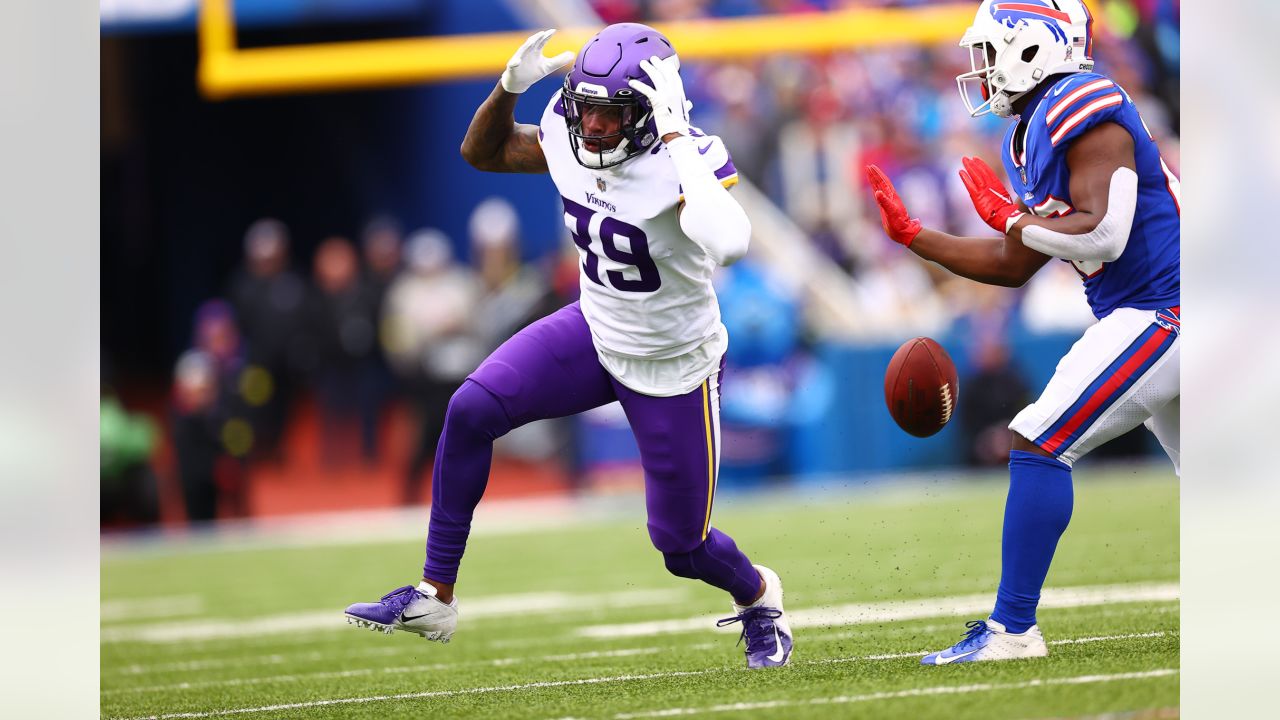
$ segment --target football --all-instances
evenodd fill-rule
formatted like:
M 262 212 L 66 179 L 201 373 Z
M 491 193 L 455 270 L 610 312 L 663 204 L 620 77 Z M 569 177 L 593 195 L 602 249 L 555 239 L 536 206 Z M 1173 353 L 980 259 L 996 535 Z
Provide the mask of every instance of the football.
M 958 401 L 958 381 L 956 367 L 943 347 L 931 338 L 917 337 L 901 345 L 891 358 L 885 375 L 885 400 L 891 416 L 904 431 L 916 437 L 928 437 L 940 431 L 951 419 Z

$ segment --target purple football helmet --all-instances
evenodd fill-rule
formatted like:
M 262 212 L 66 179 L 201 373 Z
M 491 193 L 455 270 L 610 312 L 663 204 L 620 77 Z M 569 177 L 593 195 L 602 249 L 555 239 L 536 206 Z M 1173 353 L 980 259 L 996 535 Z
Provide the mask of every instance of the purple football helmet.
M 587 42 L 578 54 L 571 70 L 565 77 L 562 98 L 571 145 L 579 163 L 589 168 L 603 168 L 617 165 L 651 147 L 657 138 L 648 100 L 629 86 L 628 80 L 636 79 L 649 84 L 653 83 L 640 67 L 640 62 L 654 56 L 663 59 L 676 55 L 674 49 L 666 37 L 651 27 L 636 23 L 621 23 L 608 26 Z M 606 108 L 620 108 L 621 126 L 617 132 L 602 135 L 588 134 L 584 128 L 584 114 Z M 595 150 L 589 149 L 584 143 L 595 145 Z

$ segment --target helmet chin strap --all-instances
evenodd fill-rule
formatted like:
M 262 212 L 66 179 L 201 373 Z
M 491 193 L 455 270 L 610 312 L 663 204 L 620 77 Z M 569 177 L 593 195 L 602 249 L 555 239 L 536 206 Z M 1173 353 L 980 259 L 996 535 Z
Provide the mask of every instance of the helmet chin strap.
M 993 114 L 1002 118 L 1008 118 L 1012 113 L 1012 107 L 1013 99 L 1001 90 L 993 94 L 990 101 L 990 107 Z
M 1003 118 L 1007 118 L 1013 115 L 1013 104 L 1030 91 L 1026 91 L 1010 95 L 1002 90 L 994 93 L 990 101 L 990 108 L 992 113 L 997 116 Z
M 626 147 L 629 141 L 624 137 L 615 148 L 601 153 L 589 151 L 579 142 L 577 149 L 578 158 L 582 165 L 595 169 L 610 169 L 604 166 L 615 163 L 626 155 Z

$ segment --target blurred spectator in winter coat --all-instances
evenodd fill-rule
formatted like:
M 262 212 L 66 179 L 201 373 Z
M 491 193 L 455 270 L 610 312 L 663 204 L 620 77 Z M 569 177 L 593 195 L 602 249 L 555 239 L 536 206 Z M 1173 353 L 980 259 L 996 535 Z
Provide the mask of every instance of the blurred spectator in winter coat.
M 300 372 L 312 358 L 303 333 L 307 290 L 304 280 L 290 268 L 288 228 L 276 219 L 262 219 L 251 225 L 245 236 L 245 265 L 232 277 L 229 296 L 247 345 L 246 361 L 265 372 L 265 399 L 255 412 L 255 424 L 259 430 L 256 446 L 258 451 L 268 456 L 278 456 L 279 444 Z
M 437 229 L 422 229 L 411 234 L 405 244 L 405 266 L 388 291 L 381 327 L 381 341 L 387 357 L 404 386 L 418 419 L 418 432 L 403 488 L 403 500 L 407 503 L 417 502 L 425 471 L 433 458 L 449 400 L 456 389 L 482 358 L 470 337 L 470 319 L 481 293 L 480 283 L 469 269 L 454 262 L 451 241 Z
M 347 238 L 331 237 L 322 242 L 315 253 L 313 263 L 314 291 L 311 297 L 309 330 L 316 357 L 314 380 L 321 411 L 321 452 L 327 462 L 341 462 L 350 456 L 349 439 L 357 435 L 350 430 L 354 420 L 359 420 L 360 451 L 366 460 L 373 461 L 377 455 L 379 394 L 376 355 L 376 298 L 373 290 L 362 277 L 355 248 Z
M 520 229 L 517 213 L 507 200 L 493 196 L 478 204 L 469 219 L 469 231 L 473 265 L 478 272 L 483 286 L 482 296 L 471 318 L 471 335 L 476 356 L 482 359 L 521 329 L 559 307 L 542 268 L 521 262 Z M 550 460 L 564 449 L 567 423 L 553 421 L 533 423 L 517 428 L 495 442 L 495 454 L 532 461 Z
M 219 514 L 219 505 L 226 505 L 226 514 L 236 516 L 247 515 L 243 457 L 253 434 L 247 422 L 229 409 L 228 395 L 220 385 L 216 362 L 212 356 L 202 350 L 189 350 L 180 357 L 175 368 L 170 430 L 177 457 L 179 478 L 188 522 L 214 520 Z

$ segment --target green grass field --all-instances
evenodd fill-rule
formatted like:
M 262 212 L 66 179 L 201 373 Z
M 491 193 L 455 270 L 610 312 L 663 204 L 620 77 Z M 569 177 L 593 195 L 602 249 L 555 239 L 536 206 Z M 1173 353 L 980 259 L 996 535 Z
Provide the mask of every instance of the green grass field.
M 713 523 L 731 534 L 755 561 L 774 567 L 783 578 L 796 644 L 791 667 L 747 672 L 734 632 L 714 630 L 714 618 L 730 615 L 727 597 L 711 587 L 669 576 L 647 541 L 640 498 L 607 511 L 572 512 L 549 528 L 499 527 L 472 537 L 458 590 L 463 618 L 452 643 L 441 646 L 401 632 L 388 636 L 346 625 L 340 611 L 350 602 L 373 600 L 393 587 L 415 581 L 423 560 L 421 539 L 393 543 L 319 538 L 314 542 L 103 549 L 101 700 L 103 717 L 382 718 L 392 716 L 467 718 L 630 718 L 698 715 L 721 718 L 922 717 L 1042 718 L 1131 713 L 1142 716 L 1176 717 L 1178 701 L 1178 487 L 1172 472 L 1160 467 L 1078 472 L 1074 521 L 1061 543 L 1039 619 L 1052 653 L 1045 660 L 922 668 L 917 656 L 959 640 L 965 620 L 986 616 L 998 579 L 1003 477 L 973 482 L 916 480 L 784 496 L 722 495 Z

